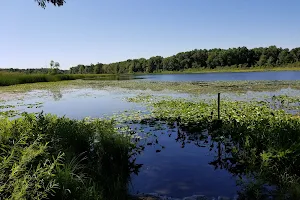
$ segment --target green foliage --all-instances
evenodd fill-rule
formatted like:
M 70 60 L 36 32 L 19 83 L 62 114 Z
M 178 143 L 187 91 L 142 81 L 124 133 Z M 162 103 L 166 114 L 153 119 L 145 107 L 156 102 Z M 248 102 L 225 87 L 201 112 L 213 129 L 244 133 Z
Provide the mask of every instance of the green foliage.
M 79 65 L 71 68 L 69 72 L 74 74 L 81 73 L 95 73 L 94 66 L 101 66 L 101 73 L 115 74 L 124 73 L 152 73 L 164 71 L 181 71 L 195 68 L 199 70 L 208 69 L 213 69 L 218 68 L 218 70 L 235 66 L 235 68 L 247 68 L 260 66 L 264 68 L 268 67 L 283 66 L 292 63 L 296 63 L 300 61 L 300 48 L 288 49 L 284 49 L 273 46 L 272 47 L 248 49 L 247 47 L 243 47 L 224 49 L 217 49 L 217 48 L 208 50 L 204 49 L 182 52 L 172 56 L 164 58 L 160 56 L 152 57 L 148 59 L 141 58 L 139 59 L 129 59 L 125 61 L 107 64 L 85 65 Z M 99 73 L 99 70 L 95 71 Z
M 93 78 L 97 78 L 101 79 L 102 78 L 106 78 L 108 75 L 103 76 L 94 74 L 82 74 L 84 75 L 78 74 L 55 74 L 57 73 L 57 69 L 55 68 L 49 72 L 52 74 L 34 74 L 14 73 L 1 73 L 0 71 L 0 86 L 7 86 L 12 85 L 29 83 L 44 82 L 54 82 L 67 80 L 84 79 Z
M 36 74 L 32 74 L 14 73 L 0 73 L 0 86 L 6 86 L 18 84 L 32 83 L 39 82 L 52 82 L 66 80 L 71 80 L 75 79 L 75 78 L 69 75 L 63 74 L 56 75 Z
M 124 199 L 127 194 L 127 186 L 131 171 L 136 170 L 134 162 L 130 161 L 134 153 L 136 148 L 135 144 L 131 142 L 131 137 L 126 134 L 121 135 L 116 131 L 114 121 L 108 120 L 73 120 L 66 118 L 61 118 L 51 115 L 37 115 L 39 116 L 25 114 L 24 116 L 18 119 L 12 120 L 5 118 L 0 118 L 0 199 L 114 199 Z
M 99 64 L 99 63 L 95 65 L 94 68 L 94 74 L 100 74 L 102 70 L 102 64 Z
M 58 62 L 54 62 L 52 59 L 50 63 L 50 68 L 48 73 L 54 75 L 58 74 L 60 65 Z

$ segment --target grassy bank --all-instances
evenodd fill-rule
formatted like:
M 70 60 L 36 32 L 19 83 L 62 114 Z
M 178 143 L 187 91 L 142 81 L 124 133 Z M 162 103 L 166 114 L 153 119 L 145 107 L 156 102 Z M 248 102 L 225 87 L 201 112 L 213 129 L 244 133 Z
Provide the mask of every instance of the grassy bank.
M 0 118 L 0 199 L 74 199 L 89 200 L 98 199 L 102 200 L 107 199 L 126 199 L 127 195 L 127 187 L 131 171 L 135 171 L 139 168 L 130 160 L 135 153 L 136 148 L 129 135 L 122 135 L 116 132 L 113 121 L 97 120 L 92 121 L 82 120 L 73 120 L 66 118 L 61 118 L 51 115 L 41 115 L 37 116 L 33 115 L 26 115 L 21 118 L 13 120 Z
M 243 179 L 247 177 L 246 181 L 240 182 L 242 186 L 239 192 L 239 199 L 257 199 L 261 200 L 270 199 L 300 199 L 300 174 L 299 167 L 300 161 L 299 157 L 300 135 L 300 119 L 299 114 L 290 114 L 285 110 L 298 110 L 300 107 L 299 98 L 294 98 L 283 96 L 273 97 L 272 100 L 246 102 L 242 101 L 221 101 L 220 119 L 218 119 L 217 105 L 217 101 L 192 101 L 181 99 L 173 99 L 155 100 L 155 97 L 149 97 L 145 96 L 144 98 L 131 99 L 131 101 L 144 101 L 151 107 L 152 115 L 146 116 L 135 123 L 149 123 L 149 126 L 156 126 L 162 121 L 167 121 L 171 129 L 177 126 L 178 130 L 173 134 L 177 134 L 177 142 L 182 143 L 182 148 L 189 143 L 195 144 L 196 146 L 209 148 L 215 155 L 215 159 L 208 163 L 218 169 L 225 169 L 234 175 L 243 177 Z
M 55 75 L 45 74 L 35 74 L 15 73 L 11 73 L 3 72 L 1 73 L 0 74 L 0 86 L 5 86 L 21 84 L 29 83 L 46 82 L 53 82 L 69 80 L 82 79 L 95 79 L 93 78 L 102 79 L 110 79 L 116 75 L 108 74 L 59 74 Z

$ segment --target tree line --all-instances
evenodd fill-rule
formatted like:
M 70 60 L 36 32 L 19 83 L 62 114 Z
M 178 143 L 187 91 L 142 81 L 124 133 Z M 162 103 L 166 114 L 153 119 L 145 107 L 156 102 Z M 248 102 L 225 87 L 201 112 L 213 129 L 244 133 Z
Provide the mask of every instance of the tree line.
M 216 48 L 208 50 L 206 49 L 197 49 L 185 52 L 181 52 L 175 55 L 168 57 L 155 56 L 148 59 L 143 58 L 137 59 L 129 59 L 125 61 L 118 62 L 107 64 L 100 63 L 87 65 L 78 65 L 70 68 L 69 74 L 111 74 L 134 73 L 149 73 L 167 71 L 181 71 L 189 69 L 210 69 L 232 67 L 242 68 L 257 67 L 264 67 L 281 66 L 292 63 L 300 62 L 300 47 L 292 49 L 285 48 L 285 49 L 274 46 L 270 46 L 268 47 L 262 47 L 250 49 L 243 47 L 224 49 Z
M 69 70 L 63 70 L 59 69 L 60 67 L 60 66 L 59 62 L 54 62 L 56 61 L 51 60 L 49 66 L 49 68 L 29 68 L 25 69 L 13 68 L 5 68 L 1 69 L 0 67 L 0 73 L 3 72 L 14 72 L 28 74 L 53 74 L 51 75 L 60 74 L 68 74 L 69 72 Z

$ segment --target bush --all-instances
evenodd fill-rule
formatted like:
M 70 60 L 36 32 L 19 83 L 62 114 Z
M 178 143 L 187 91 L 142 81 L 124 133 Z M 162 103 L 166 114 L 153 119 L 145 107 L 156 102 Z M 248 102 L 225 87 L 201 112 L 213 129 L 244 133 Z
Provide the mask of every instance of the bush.
M 127 194 L 127 186 L 131 172 L 135 167 L 134 163 L 130 161 L 136 147 L 128 135 L 116 132 L 113 121 L 101 120 L 87 121 L 89 120 L 73 120 L 66 118 L 61 118 L 51 115 L 45 115 L 41 114 L 37 116 L 26 114 L 22 117 L 14 120 L 4 119 L 0 119 L 0 199 L 43 199 L 47 198 L 52 199 L 125 199 Z

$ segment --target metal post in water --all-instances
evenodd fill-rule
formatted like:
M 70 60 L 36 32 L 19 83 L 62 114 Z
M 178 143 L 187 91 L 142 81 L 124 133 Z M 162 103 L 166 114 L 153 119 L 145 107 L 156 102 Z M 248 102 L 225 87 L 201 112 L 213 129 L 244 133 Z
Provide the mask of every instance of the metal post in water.
M 222 155 L 221 142 L 218 142 L 218 159 L 222 170 L 222 158 L 221 157 Z M 220 93 L 218 93 L 218 122 L 220 122 Z
M 220 119 L 220 93 L 218 93 L 218 119 Z

